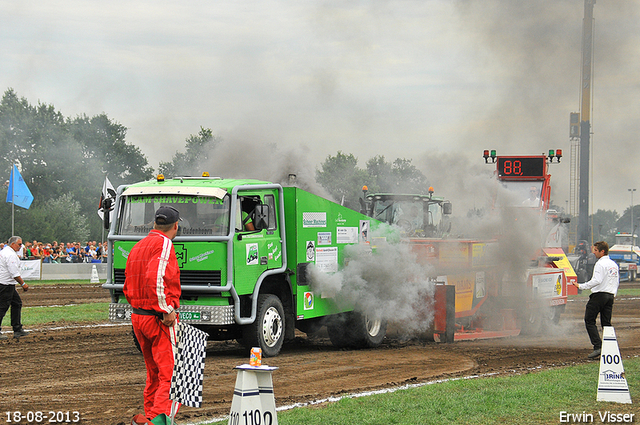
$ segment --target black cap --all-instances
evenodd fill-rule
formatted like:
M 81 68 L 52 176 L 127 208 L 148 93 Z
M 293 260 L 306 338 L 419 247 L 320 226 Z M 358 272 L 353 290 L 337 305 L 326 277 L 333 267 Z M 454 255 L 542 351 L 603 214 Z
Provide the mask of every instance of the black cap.
M 172 224 L 176 222 L 181 219 L 178 210 L 173 207 L 169 206 L 162 206 L 158 208 L 155 214 L 155 223 L 161 225 Z

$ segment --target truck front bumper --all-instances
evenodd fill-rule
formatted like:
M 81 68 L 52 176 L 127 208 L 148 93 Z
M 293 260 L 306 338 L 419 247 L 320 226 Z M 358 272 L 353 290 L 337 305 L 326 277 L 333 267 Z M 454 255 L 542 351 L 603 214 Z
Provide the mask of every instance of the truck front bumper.
M 180 321 L 191 324 L 214 325 L 222 326 L 235 324 L 234 310 L 234 306 L 230 305 L 226 306 L 201 306 L 185 305 L 178 309 Z M 109 322 L 125 323 L 131 323 L 132 306 L 128 304 L 111 303 L 109 306 Z

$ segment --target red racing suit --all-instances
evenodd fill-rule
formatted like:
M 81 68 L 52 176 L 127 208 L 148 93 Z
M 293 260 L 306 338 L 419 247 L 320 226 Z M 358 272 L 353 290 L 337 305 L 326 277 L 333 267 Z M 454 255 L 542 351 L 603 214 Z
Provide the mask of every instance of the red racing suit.
M 132 318 L 132 325 L 144 357 L 147 371 L 146 386 L 144 392 L 144 407 L 147 418 L 152 419 L 163 413 L 171 416 L 171 402 L 169 395 L 177 342 L 177 319 L 173 327 L 164 326 L 161 321 L 162 313 L 170 313 L 179 307 L 179 300 L 181 292 L 180 273 L 172 241 L 158 230 L 151 230 L 150 234 L 135 245 L 128 256 L 125 274 L 124 295 L 134 309 L 139 309 L 140 315 L 134 311 Z

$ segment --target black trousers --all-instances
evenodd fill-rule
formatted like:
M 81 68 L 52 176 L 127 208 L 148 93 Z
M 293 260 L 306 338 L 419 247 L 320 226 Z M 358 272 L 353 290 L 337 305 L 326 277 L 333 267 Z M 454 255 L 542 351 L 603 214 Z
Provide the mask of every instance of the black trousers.
M 589 337 L 594 350 L 601 349 L 602 342 L 596 323 L 596 319 L 599 313 L 600 315 L 600 319 L 601 327 L 607 326 L 611 326 L 612 311 L 614 300 L 614 295 L 610 293 L 598 292 L 590 295 L 589 300 L 586 306 L 584 320 Z
M 22 330 L 21 317 L 22 302 L 15 285 L 0 285 L 0 326 L 7 311 L 11 306 L 11 324 L 14 331 L 18 331 Z

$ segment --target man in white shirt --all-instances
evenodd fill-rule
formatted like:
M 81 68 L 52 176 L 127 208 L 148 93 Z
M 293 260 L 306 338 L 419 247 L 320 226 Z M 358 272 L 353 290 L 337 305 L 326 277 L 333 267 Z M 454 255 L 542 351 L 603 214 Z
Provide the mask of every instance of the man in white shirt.
M 14 333 L 14 338 L 18 338 L 27 335 L 22 326 L 21 321 L 21 315 L 22 301 L 15 287 L 16 283 L 20 284 L 25 292 L 29 288 L 20 275 L 20 260 L 17 254 L 22 245 L 22 239 L 18 236 L 12 236 L 9 240 L 7 245 L 0 252 L 0 323 L 11 306 L 11 323 Z M 0 339 L 7 339 L 6 335 L 0 333 Z
M 535 186 L 531 186 L 529 189 L 529 198 L 525 199 L 522 203 L 522 206 L 529 207 L 539 207 L 540 205 L 540 199 L 538 195 L 538 188 Z
M 593 346 L 594 351 L 587 356 L 590 358 L 596 358 L 600 356 L 602 343 L 596 324 L 596 319 L 599 313 L 602 327 L 611 325 L 612 308 L 619 284 L 619 269 L 617 264 L 608 257 L 609 245 L 603 241 L 593 243 L 592 251 L 598 260 L 594 267 L 593 275 L 591 280 L 582 284 L 574 283 L 580 290 L 590 289 L 592 293 L 586 306 L 584 319 L 586 328 Z

